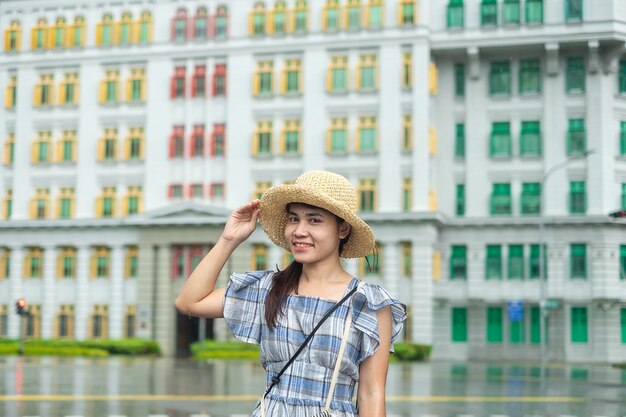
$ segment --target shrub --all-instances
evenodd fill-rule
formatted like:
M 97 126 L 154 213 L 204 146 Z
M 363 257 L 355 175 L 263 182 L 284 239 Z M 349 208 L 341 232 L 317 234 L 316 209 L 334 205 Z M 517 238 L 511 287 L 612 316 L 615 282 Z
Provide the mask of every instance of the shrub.
M 252 344 L 241 342 L 218 342 L 210 340 L 206 340 L 203 347 L 197 342 L 192 344 L 191 347 L 192 356 L 197 359 L 258 359 L 260 356 L 260 348 L 257 346 Z
M 397 360 L 402 361 L 425 361 L 429 358 L 432 347 L 431 345 L 420 344 L 406 343 L 395 343 L 394 348 L 395 352 L 392 357 Z
M 84 356 L 97 357 L 108 356 L 109 354 L 118 355 L 149 355 L 159 354 L 160 350 L 158 344 L 152 340 L 134 339 L 108 340 L 98 340 L 80 341 L 68 339 L 26 339 L 24 342 L 24 354 L 34 356 Z M 18 354 L 18 340 L 10 339 L 0 339 L 0 355 L 13 355 Z

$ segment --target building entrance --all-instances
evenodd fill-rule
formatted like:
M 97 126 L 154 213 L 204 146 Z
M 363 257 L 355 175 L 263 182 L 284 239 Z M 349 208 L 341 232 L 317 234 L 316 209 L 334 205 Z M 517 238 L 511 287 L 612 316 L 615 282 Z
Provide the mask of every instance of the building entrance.
M 186 357 L 191 355 L 191 344 L 200 340 L 201 334 L 201 326 L 203 326 L 205 331 L 205 339 L 214 339 L 213 319 L 201 319 L 197 317 L 190 317 L 177 311 L 176 328 L 176 357 Z

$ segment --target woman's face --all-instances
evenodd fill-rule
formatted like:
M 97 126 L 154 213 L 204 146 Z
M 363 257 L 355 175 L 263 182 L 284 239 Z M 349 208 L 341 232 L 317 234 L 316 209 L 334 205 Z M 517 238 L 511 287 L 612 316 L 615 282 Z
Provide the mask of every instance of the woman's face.
M 339 223 L 335 215 L 324 209 L 300 203 L 293 203 L 288 206 L 288 221 L 284 230 L 284 236 L 296 261 L 305 264 L 309 264 L 339 257 L 338 249 L 340 241 L 350 233 L 350 226 L 345 222 Z

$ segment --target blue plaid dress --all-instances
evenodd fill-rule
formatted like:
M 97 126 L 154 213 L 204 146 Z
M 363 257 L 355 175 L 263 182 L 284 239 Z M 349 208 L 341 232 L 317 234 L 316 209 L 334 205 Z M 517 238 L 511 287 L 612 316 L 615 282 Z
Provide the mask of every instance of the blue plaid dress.
M 379 346 L 379 337 L 376 311 L 387 306 L 391 306 L 392 318 L 392 344 L 399 337 L 406 315 L 406 306 L 395 299 L 383 288 L 377 285 L 366 283 L 327 319 L 297 358 L 284 373 L 265 399 L 266 415 L 274 417 L 309 417 L 322 411 L 328 394 L 349 308 L 353 308 L 353 321 L 341 366 L 331 406 L 334 416 L 353 417 L 359 415 L 352 401 L 356 383 L 359 378 L 359 366 L 366 358 L 375 353 Z M 271 287 L 274 271 L 258 271 L 232 275 L 225 292 L 224 315 L 226 323 L 236 337 L 242 341 L 260 345 L 260 360 L 266 372 L 266 388 L 271 384 L 271 378 L 279 372 L 330 308 L 334 305 L 335 301 L 305 295 L 290 295 L 286 301 L 285 315 L 278 318 L 277 325 L 271 333 L 267 327 L 264 315 L 264 301 Z M 260 417 L 260 401 L 258 401 L 251 417 Z M 348 287 L 346 293 L 358 285 L 359 279 L 353 278 Z

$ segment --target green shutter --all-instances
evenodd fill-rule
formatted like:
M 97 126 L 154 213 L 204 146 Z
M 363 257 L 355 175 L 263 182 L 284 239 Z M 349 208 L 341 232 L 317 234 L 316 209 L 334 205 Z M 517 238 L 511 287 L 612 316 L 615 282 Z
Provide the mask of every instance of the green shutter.
M 525 19 L 526 23 L 533 24 L 538 24 L 543 23 L 543 0 L 526 0 L 526 14 Z
M 524 249 L 523 245 L 509 245 L 508 258 L 508 279 L 524 279 Z
M 532 307 L 530 311 L 530 322 L 531 326 L 530 331 L 530 340 L 532 344 L 538 344 L 541 342 L 541 338 L 540 307 Z
M 457 307 L 452 308 L 452 327 L 451 325 L 452 332 L 451 336 L 452 338 L 452 342 L 464 343 L 467 342 L 467 336 L 468 332 L 467 323 L 467 308 Z
M 621 121 L 620 124 L 620 153 L 623 157 L 624 156 L 626 155 L 626 121 Z
M 621 340 L 622 344 L 626 344 L 626 308 L 621 308 Z
M 579 21 L 583 19 L 583 0 L 565 0 L 565 18 L 568 22 L 572 20 Z
M 541 130 L 539 121 L 522 121 L 520 139 L 520 155 L 525 156 L 540 156 L 542 151 L 541 140 Z
M 481 26 L 497 26 L 498 6 L 496 0 L 483 0 L 481 4 Z
M 580 57 L 573 57 L 567 59 L 566 68 L 566 93 L 581 93 L 585 92 L 586 79 L 584 58 Z
M 485 279 L 502 279 L 502 264 L 501 245 L 487 245 L 486 252 L 486 258 Z
M 588 343 L 588 326 L 587 307 L 571 307 L 571 324 L 570 328 L 571 334 L 571 343 Z
M 457 184 L 456 187 L 456 215 L 459 216 L 464 216 L 465 214 L 465 185 L 463 184 Z
M 491 95 L 511 95 L 511 84 L 510 63 L 507 61 L 499 61 L 497 62 L 492 62 L 490 73 L 490 81 L 489 90 Z
M 620 254 L 619 269 L 620 267 L 619 274 L 620 280 L 626 280 L 626 245 L 620 245 Z
M 462 122 L 456 125 L 455 146 L 455 157 L 461 158 L 465 158 L 465 126 Z
M 541 192 L 540 183 L 522 183 L 521 207 L 520 214 L 540 214 L 541 208 Z
M 451 0 L 447 7 L 447 27 L 452 29 L 455 28 L 464 28 L 464 9 L 463 2 L 459 1 Z
M 492 125 L 492 130 L 490 144 L 490 157 L 511 157 L 511 147 L 510 122 L 494 122 Z
M 502 13 L 503 17 L 503 22 L 505 25 L 520 24 L 520 0 L 504 0 Z
M 570 183 L 569 210 L 570 214 L 584 214 L 586 211 L 586 189 L 584 181 L 572 181 Z
M 619 64 L 619 73 L 618 77 L 619 93 L 623 94 L 626 93 L 626 60 L 621 60 Z
M 455 79 L 455 97 L 465 97 L 465 65 L 462 63 L 455 63 L 455 74 L 454 72 Z
M 587 255 L 586 244 L 570 244 L 570 278 L 575 279 L 587 279 Z
M 450 262 L 450 279 L 467 279 L 467 249 L 465 245 L 453 245 L 452 248 Z
M 524 316 L 522 316 L 522 319 L 518 321 L 510 321 L 509 332 L 509 339 L 512 344 L 519 344 L 524 343 L 525 339 L 525 327 Z
M 490 205 L 490 211 L 491 215 L 510 215 L 512 207 L 511 204 L 511 199 L 510 184 L 506 183 L 494 183 L 493 186 Z
M 538 59 L 534 59 L 530 60 L 522 60 L 520 65 L 519 84 L 519 94 L 536 94 L 541 92 L 541 84 L 542 80 L 540 68 L 540 64 Z
M 487 307 L 487 343 L 502 343 L 503 339 L 503 311 L 502 307 Z

